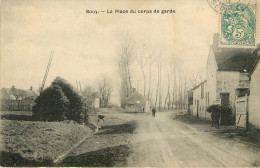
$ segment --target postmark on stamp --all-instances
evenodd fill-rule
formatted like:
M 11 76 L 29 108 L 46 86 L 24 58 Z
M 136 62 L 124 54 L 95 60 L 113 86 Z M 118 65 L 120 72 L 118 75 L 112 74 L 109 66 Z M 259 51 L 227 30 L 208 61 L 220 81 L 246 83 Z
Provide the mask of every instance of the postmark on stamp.
M 234 6 L 238 8 L 240 8 L 241 12 L 242 11 L 246 8 L 247 8 L 247 5 L 250 4 L 251 0 L 207 0 L 208 2 L 208 3 L 212 9 L 216 12 L 221 14 L 223 6 L 222 4 L 224 3 L 228 4 L 226 3 L 230 4 L 231 2 L 233 5 Z M 241 2 L 243 2 L 244 5 L 241 6 Z
M 221 10 L 220 39 L 220 45 L 230 47 L 234 46 L 251 47 L 255 46 L 256 40 L 256 4 L 234 3 L 222 3 L 221 6 Z

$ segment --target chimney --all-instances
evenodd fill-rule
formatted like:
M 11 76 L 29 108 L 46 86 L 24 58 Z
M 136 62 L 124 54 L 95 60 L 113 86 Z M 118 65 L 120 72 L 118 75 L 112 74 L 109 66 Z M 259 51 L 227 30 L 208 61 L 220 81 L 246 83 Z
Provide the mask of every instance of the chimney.
M 31 85 L 29 90 L 33 90 L 33 87 Z
M 133 88 L 133 93 L 137 92 L 136 91 L 136 88 Z

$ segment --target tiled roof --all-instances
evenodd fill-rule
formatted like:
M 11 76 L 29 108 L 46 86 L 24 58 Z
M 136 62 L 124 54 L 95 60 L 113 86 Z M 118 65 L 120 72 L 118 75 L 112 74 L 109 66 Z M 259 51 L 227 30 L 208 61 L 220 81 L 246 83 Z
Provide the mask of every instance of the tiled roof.
M 257 57 L 257 55 L 252 52 L 253 51 L 242 49 L 223 49 L 219 52 L 213 52 L 215 53 L 215 57 L 217 64 L 218 70 L 221 71 L 232 71 L 249 72 L 251 69 Z
M 215 34 L 214 36 L 213 45 L 213 49 L 215 58 L 217 65 L 219 71 L 232 71 L 249 72 L 252 68 L 257 58 L 257 55 L 254 53 L 253 52 L 254 49 L 237 48 L 219 48 L 218 45 L 218 34 Z
M 205 80 L 190 90 L 192 91 L 196 89 L 201 85 L 207 81 Z
M 254 63 L 253 64 L 253 65 L 249 73 L 249 76 L 251 76 L 254 72 L 255 69 L 258 65 L 260 61 L 260 55 L 257 53 L 260 52 L 260 44 L 259 42 L 258 47 L 254 52 L 257 56 L 257 57 Z
M 145 97 L 139 93 L 137 92 L 135 92 L 130 96 L 126 99 L 127 104 L 129 101 L 130 104 L 137 101 L 144 102 L 146 101 Z

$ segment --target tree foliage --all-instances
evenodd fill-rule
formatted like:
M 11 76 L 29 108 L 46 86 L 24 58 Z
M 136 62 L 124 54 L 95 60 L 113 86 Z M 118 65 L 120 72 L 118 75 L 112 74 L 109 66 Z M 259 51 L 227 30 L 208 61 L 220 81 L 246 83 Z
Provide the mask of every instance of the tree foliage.
M 61 121 L 65 119 L 65 116 L 69 109 L 69 105 L 70 105 L 69 101 L 62 91 L 61 87 L 60 87 L 56 85 L 52 85 L 46 89 L 42 92 L 40 96 L 37 97 L 35 101 L 36 103 L 37 104 L 33 107 L 33 111 L 34 117 L 35 117 L 40 120 L 49 121 Z
M 86 113 L 84 101 L 83 97 L 79 95 L 67 81 L 59 77 L 58 77 L 52 82 L 51 86 L 45 89 L 36 100 L 36 104 L 33 108 L 33 111 L 34 115 L 37 119 L 44 120 L 58 120 L 62 120 L 66 119 L 73 120 L 77 122 L 81 122 L 85 120 L 86 118 Z
M 79 121 L 81 120 L 81 116 L 82 110 L 84 107 L 83 97 L 78 94 L 73 88 L 71 84 L 70 84 L 65 80 L 59 77 L 55 77 L 57 78 L 52 82 L 52 85 L 58 85 L 62 90 L 65 95 L 68 99 L 70 103 L 69 108 L 69 110 L 66 116 L 67 116 L 67 118 L 71 120 Z

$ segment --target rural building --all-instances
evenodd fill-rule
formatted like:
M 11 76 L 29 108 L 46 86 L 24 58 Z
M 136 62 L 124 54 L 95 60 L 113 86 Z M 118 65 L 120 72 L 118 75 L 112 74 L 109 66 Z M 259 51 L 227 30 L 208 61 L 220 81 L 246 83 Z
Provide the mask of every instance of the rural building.
M 257 58 L 254 64 L 252 69 L 249 74 L 250 80 L 250 93 L 248 105 L 248 119 L 249 123 L 255 126 L 259 129 L 260 127 L 260 48 L 259 48 L 254 51 L 254 54 L 258 55 L 257 56 Z
M 206 80 L 196 86 L 192 89 L 193 95 L 193 112 L 192 114 L 198 118 L 209 118 L 210 120 L 210 115 L 206 110 L 206 109 L 208 105 L 206 101 L 206 90 L 207 84 Z
M 187 110 L 188 114 L 192 114 L 193 112 L 193 92 L 192 91 L 188 91 L 187 95 L 185 96 L 187 96 L 186 101 L 187 101 L 186 105 L 187 103 Z
M 144 96 L 137 92 L 135 88 L 134 87 L 133 92 L 130 96 L 126 98 L 126 109 L 130 112 L 150 112 L 150 102 L 146 100 L 146 98 Z
M 256 59 L 256 55 L 252 53 L 252 49 L 220 48 L 218 46 L 218 34 L 214 34 L 213 44 L 210 48 L 208 57 L 206 71 L 207 69 L 206 77 L 207 81 L 206 98 L 207 106 L 215 103 L 213 102 L 219 102 L 223 105 L 229 105 L 232 110 L 232 114 L 235 115 L 236 89 L 249 89 L 249 79 L 248 74 Z
M 38 92 L 34 90 L 33 89 L 31 86 L 29 90 L 16 89 L 13 85 L 12 88 L 2 88 L 1 91 L 0 95 L 1 99 L 1 110 L 6 110 L 11 111 L 15 110 L 16 111 L 21 111 L 32 110 L 32 106 L 34 105 L 34 101 L 38 95 Z

